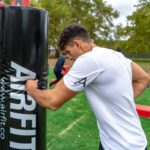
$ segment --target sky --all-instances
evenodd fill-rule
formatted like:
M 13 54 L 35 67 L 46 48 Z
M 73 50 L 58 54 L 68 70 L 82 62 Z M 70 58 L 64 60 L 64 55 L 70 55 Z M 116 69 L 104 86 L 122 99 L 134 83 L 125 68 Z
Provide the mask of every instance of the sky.
M 120 12 L 120 17 L 118 19 L 114 20 L 114 23 L 115 25 L 121 23 L 125 26 L 126 24 L 126 16 L 131 15 L 134 10 L 135 10 L 137 9 L 133 6 L 136 5 L 138 2 L 138 0 L 105 0 L 104 1 L 108 3 L 106 4 L 111 4 L 113 8 Z

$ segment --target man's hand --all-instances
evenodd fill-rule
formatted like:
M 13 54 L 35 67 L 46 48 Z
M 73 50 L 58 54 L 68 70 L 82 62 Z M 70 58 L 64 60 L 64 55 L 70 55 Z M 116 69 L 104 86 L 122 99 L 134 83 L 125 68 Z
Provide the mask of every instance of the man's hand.
M 25 86 L 28 94 L 32 96 L 33 91 L 36 89 L 37 89 L 38 80 L 27 80 Z

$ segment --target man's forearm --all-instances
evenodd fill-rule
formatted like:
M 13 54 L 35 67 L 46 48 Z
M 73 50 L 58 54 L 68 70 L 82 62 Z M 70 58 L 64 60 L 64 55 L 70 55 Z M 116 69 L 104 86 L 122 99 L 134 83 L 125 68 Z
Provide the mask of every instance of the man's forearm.
M 59 108 L 67 101 L 77 94 L 77 92 L 72 91 L 66 87 L 63 80 L 60 80 L 56 85 L 54 89 L 50 89 L 44 90 L 37 89 L 37 85 L 38 81 L 36 80 L 28 80 L 26 83 L 26 88 L 29 95 L 35 99 L 38 104 L 46 108 L 53 110 L 57 110 Z
M 146 88 L 147 88 L 149 80 L 148 82 L 148 80 L 144 82 L 133 82 L 133 86 L 134 98 L 135 100 L 145 89 Z
M 149 81 L 150 83 L 150 78 L 146 72 L 137 64 L 135 62 L 131 62 L 132 74 L 132 81 L 134 94 L 134 98 L 135 98 L 141 94 L 148 85 Z
M 56 110 L 57 108 L 55 105 L 55 104 L 52 97 L 53 93 L 52 90 L 45 89 L 47 90 L 32 89 L 29 94 L 30 95 L 31 95 L 36 102 L 40 105 L 44 107 L 52 110 Z

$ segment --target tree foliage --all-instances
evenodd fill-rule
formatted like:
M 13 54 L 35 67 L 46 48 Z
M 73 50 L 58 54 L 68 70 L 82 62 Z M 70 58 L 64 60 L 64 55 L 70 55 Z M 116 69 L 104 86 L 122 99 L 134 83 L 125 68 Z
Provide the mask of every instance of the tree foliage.
M 124 29 L 122 26 L 118 26 L 117 34 L 118 38 L 121 37 L 128 37 L 128 40 L 123 43 L 125 44 L 120 46 L 123 47 L 128 51 L 134 53 L 150 53 L 150 41 L 149 43 L 150 35 L 150 1 L 148 0 L 139 0 L 139 4 L 136 6 L 137 8 L 135 12 L 133 12 L 133 14 L 127 17 L 128 21 L 128 23 L 126 27 Z
M 11 0 L 1 0 L 6 4 L 10 4 L 11 2 Z
M 78 23 L 86 27 L 92 39 L 98 44 L 105 44 L 105 40 L 107 40 L 111 38 L 111 36 L 110 32 L 112 32 L 113 22 L 113 18 L 117 18 L 118 16 L 118 12 L 114 10 L 111 6 L 106 5 L 103 1 L 104 0 L 93 0 L 95 1 L 89 0 L 62 0 L 64 1 L 58 0 L 41 0 L 37 2 L 40 3 L 41 8 L 42 8 L 48 11 L 50 23 L 49 24 L 49 43 L 52 47 L 57 48 L 57 44 L 59 35 L 63 28 L 67 25 L 71 23 Z M 35 3 L 35 0 L 32 0 L 32 3 Z

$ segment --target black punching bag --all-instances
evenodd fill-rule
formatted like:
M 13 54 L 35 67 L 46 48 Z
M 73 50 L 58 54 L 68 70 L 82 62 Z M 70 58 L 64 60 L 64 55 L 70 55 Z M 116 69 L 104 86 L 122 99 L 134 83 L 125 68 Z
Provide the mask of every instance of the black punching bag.
M 34 8 L 28 7 L 7 6 L 0 8 L 0 150 L 46 150 L 46 115 L 45 109 L 39 106 L 27 93 L 25 88 L 25 84 L 26 80 L 31 79 L 38 79 L 39 81 L 38 85 L 40 89 L 45 89 L 47 86 L 47 71 L 48 67 L 47 60 L 47 40 L 48 14 L 46 11 Z

